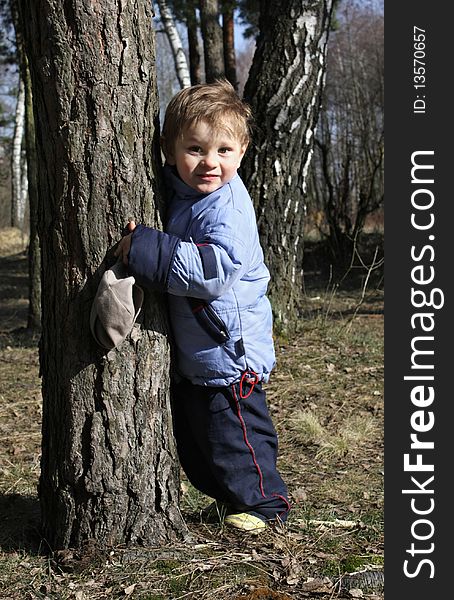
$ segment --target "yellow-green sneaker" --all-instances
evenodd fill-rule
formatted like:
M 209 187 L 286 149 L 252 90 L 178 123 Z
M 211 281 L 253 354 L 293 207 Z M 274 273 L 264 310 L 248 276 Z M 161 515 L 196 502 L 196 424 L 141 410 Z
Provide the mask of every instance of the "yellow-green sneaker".
M 248 513 L 238 513 L 227 515 L 224 520 L 225 525 L 233 527 L 240 530 L 247 531 L 253 533 L 258 533 L 266 528 L 266 523 L 260 518 Z

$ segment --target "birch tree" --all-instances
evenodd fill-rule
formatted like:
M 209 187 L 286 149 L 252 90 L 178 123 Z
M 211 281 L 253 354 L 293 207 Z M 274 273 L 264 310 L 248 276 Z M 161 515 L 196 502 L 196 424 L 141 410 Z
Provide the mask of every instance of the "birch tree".
M 174 60 L 177 77 L 181 88 L 189 87 L 191 84 L 191 79 L 185 52 L 184 53 L 183 44 L 171 11 L 165 0 L 156 0 L 159 9 L 161 20 L 167 36 L 168 37 Z
M 313 149 L 313 141 L 319 113 L 324 80 L 327 43 L 332 14 L 332 0 L 285 0 L 280 3 L 263 3 L 259 22 L 260 32 L 249 77 L 245 87 L 244 97 L 252 107 L 256 123 L 252 145 L 243 159 L 242 172 L 256 208 L 259 230 L 267 264 L 271 271 L 270 296 L 277 324 L 284 328 L 289 327 L 298 320 L 298 309 L 303 297 L 303 232 L 306 185 Z
M 24 178 L 24 168 L 26 171 L 26 165 L 23 159 L 23 147 L 25 123 L 25 89 L 22 77 L 19 77 L 18 90 L 15 117 L 15 123 L 12 148 L 12 162 L 11 166 L 12 176 L 11 218 L 11 226 L 23 229 L 24 226 L 27 184 L 26 173 Z
M 186 29 L 188 48 L 189 68 L 191 81 L 191 85 L 201 84 L 202 79 L 201 43 L 199 37 L 199 21 L 197 11 L 199 4 L 199 0 L 168 0 L 168 3 L 176 20 L 184 25 Z

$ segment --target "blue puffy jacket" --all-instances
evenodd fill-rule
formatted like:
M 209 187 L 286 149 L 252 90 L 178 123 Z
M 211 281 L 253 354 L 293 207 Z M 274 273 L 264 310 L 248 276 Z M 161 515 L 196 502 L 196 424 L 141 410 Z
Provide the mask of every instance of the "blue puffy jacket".
M 177 368 L 181 375 L 197 385 L 226 386 L 238 381 L 245 370 L 253 370 L 259 379 L 266 382 L 275 363 L 275 358 L 272 334 L 272 317 L 270 304 L 266 294 L 269 272 L 264 263 L 253 206 L 246 188 L 238 175 L 219 189 L 209 194 L 202 194 L 186 185 L 171 167 L 165 166 L 166 177 L 173 193 L 168 210 L 168 221 L 165 233 L 139 224 L 133 232 L 128 267 L 140 285 L 168 292 L 169 311 L 177 354 Z

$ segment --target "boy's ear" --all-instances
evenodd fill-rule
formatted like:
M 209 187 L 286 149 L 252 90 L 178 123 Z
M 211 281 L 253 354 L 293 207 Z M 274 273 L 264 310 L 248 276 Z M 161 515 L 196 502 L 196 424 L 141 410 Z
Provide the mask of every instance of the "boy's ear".
M 241 147 L 240 152 L 240 153 L 238 164 L 238 168 L 241 164 L 241 162 L 244 155 L 247 149 L 248 145 L 249 144 L 245 144 L 245 145 Z
M 169 147 L 169 145 L 166 140 L 164 136 L 160 136 L 160 142 L 161 148 L 163 152 L 167 162 L 170 165 L 175 165 L 175 159 L 173 153 Z

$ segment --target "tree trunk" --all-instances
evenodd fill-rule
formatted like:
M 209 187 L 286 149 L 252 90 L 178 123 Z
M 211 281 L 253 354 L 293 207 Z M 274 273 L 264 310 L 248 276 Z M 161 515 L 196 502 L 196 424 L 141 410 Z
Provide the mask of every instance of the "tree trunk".
M 27 329 L 39 330 L 41 325 L 41 269 L 40 246 L 37 225 L 38 215 L 37 160 L 35 142 L 35 133 L 33 113 L 31 81 L 30 71 L 24 45 L 23 33 L 19 15 L 18 1 L 14 1 L 11 5 L 11 12 L 15 31 L 16 45 L 19 62 L 21 79 L 24 83 L 25 105 L 25 132 L 26 166 L 21 173 L 27 177 L 26 185 L 22 185 L 22 194 L 25 188 L 29 202 L 29 244 L 28 248 L 29 286 L 29 303 L 27 321 Z
M 217 79 L 224 76 L 223 39 L 222 29 L 219 20 L 219 11 L 218 0 L 200 0 L 200 8 L 201 26 L 204 45 L 205 77 L 207 83 L 212 83 Z
M 284 2 L 264 4 L 260 20 L 260 34 L 249 77 L 245 87 L 244 98 L 252 107 L 257 125 L 252 146 L 243 160 L 242 173 L 256 208 L 260 235 L 271 277 L 269 292 L 277 327 L 291 328 L 298 319 L 298 309 L 303 298 L 303 228 L 306 181 L 312 153 L 314 136 L 320 107 L 325 68 L 326 49 L 332 10 L 332 1 L 285 0 Z
M 177 77 L 181 88 L 189 87 L 191 83 L 190 75 L 186 58 L 181 39 L 173 16 L 165 0 L 156 0 L 158 5 L 161 19 L 163 25 L 170 44 L 174 60 Z
M 24 225 L 25 209 L 24 196 L 22 192 L 23 180 L 23 171 L 22 148 L 24 136 L 25 116 L 25 93 L 24 82 L 20 75 L 19 82 L 15 118 L 15 125 L 13 137 L 12 152 L 12 189 L 11 212 L 11 226 L 23 229 Z
M 32 78 L 39 177 L 39 223 L 43 263 L 42 328 L 40 359 L 43 384 L 43 432 L 41 473 L 39 489 L 45 537 L 53 549 L 81 545 L 88 537 L 104 544 L 141 543 L 155 544 L 172 538 L 185 528 L 178 507 L 178 465 L 172 433 L 169 400 L 169 348 L 163 299 L 148 293 L 142 311 L 142 323 L 119 347 L 105 354 L 92 339 L 89 326 L 90 309 L 99 281 L 128 218 L 159 227 L 160 219 L 156 204 L 159 184 L 158 105 L 155 75 L 155 53 L 150 2 L 143 0 L 130 4 L 107 0 L 92 5 L 75 0 L 21 0 L 21 11 Z
M 198 30 L 196 10 L 193 1 L 189 1 L 186 11 L 186 21 L 188 41 L 189 54 L 190 76 L 192 85 L 196 85 L 202 83 L 201 68 L 201 63 L 200 48 L 198 34 Z
M 38 232 L 38 199 L 37 162 L 34 119 L 33 114 L 33 104 L 30 71 L 26 56 L 22 49 L 21 57 L 22 71 L 24 75 L 25 91 L 25 101 L 26 141 L 27 159 L 28 189 L 30 230 L 29 235 L 29 300 L 27 328 L 37 330 L 41 328 L 41 256 Z
M 234 38 L 234 10 L 232 4 L 229 2 L 225 2 L 223 8 L 222 12 L 223 50 L 225 68 L 225 76 L 237 91 L 238 85 L 236 70 L 236 64 Z

